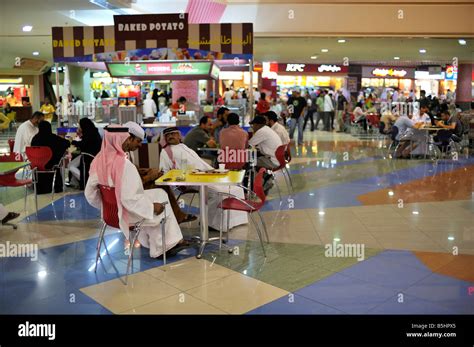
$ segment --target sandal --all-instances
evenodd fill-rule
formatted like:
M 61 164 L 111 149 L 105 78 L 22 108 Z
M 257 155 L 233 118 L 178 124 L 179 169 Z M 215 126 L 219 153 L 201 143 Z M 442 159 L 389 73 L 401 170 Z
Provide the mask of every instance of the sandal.
M 187 214 L 183 220 L 178 223 L 180 224 L 185 223 L 192 222 L 196 220 L 197 220 L 197 216 L 189 214 Z
M 10 211 L 4 219 L 3 217 L 2 224 L 3 225 L 4 225 L 8 223 L 10 221 L 19 217 L 20 215 L 19 213 L 11 212 Z

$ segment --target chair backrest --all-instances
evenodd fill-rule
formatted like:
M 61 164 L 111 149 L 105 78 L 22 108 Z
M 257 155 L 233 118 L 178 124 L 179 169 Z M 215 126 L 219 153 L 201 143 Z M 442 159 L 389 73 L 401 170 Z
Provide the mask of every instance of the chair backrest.
M 277 149 L 275 153 L 275 155 L 279 163 L 279 167 L 273 170 L 274 171 L 276 171 L 282 169 L 286 164 L 286 157 L 287 149 L 288 145 L 287 145 L 283 144 L 285 145 L 280 145 Z
M 8 144 L 10 151 L 10 153 L 13 153 L 14 146 L 15 144 L 15 140 L 13 139 L 8 139 Z
M 102 216 L 104 221 L 107 225 L 118 229 L 120 228 L 119 224 L 118 209 L 116 197 L 115 193 L 115 189 L 116 188 L 102 185 L 99 185 L 99 190 L 101 195 L 102 203 Z
M 30 146 L 25 148 L 25 152 L 29 162 L 32 168 L 36 168 L 40 171 L 46 171 L 46 165 L 51 159 L 53 154 L 51 148 L 44 146 Z
M 265 168 L 261 168 L 257 174 L 254 181 L 253 189 L 255 193 L 257 196 L 261 201 L 258 208 L 259 208 L 264 205 L 266 198 L 263 185 L 264 185 L 264 181 L 263 176 L 266 171 L 266 169 Z
M 15 153 L 11 152 L 11 153 L 3 155 L 0 155 L 0 162 L 20 162 L 24 161 L 22 155 L 19 153 Z

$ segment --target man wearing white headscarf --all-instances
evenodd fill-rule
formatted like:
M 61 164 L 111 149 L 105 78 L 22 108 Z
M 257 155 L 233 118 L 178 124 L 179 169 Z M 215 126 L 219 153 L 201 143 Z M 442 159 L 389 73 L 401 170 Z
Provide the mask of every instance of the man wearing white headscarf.
M 211 170 L 214 168 L 200 158 L 198 154 L 181 142 L 181 135 L 177 127 L 172 127 L 164 130 L 162 136 L 162 140 L 161 144 L 163 148 L 160 155 L 160 169 L 166 172 L 173 169 L 183 169 L 186 164 L 191 166 L 195 169 L 202 170 Z M 225 187 L 209 185 L 208 212 L 208 216 L 209 226 L 214 229 L 220 230 L 221 224 L 221 212 L 217 207 L 221 200 L 217 192 L 229 193 L 239 198 L 244 199 L 244 192 L 242 188 L 234 186 Z M 248 216 L 246 212 L 236 211 L 225 211 L 230 214 L 229 219 L 229 230 L 234 227 L 239 225 L 248 223 Z M 224 216 L 223 226 L 223 231 L 227 230 L 227 216 Z
M 129 240 L 129 227 L 145 218 L 145 224 L 150 224 L 154 226 L 143 226 L 138 238 L 140 244 L 150 249 L 150 257 L 156 258 L 162 255 L 164 251 L 171 256 L 175 254 L 180 250 L 188 246 L 187 242 L 183 240 L 181 231 L 169 203 L 163 205 L 168 199 L 166 192 L 161 189 L 144 190 L 141 179 L 136 167 L 128 160 L 123 148 L 125 143 L 130 137 L 127 128 L 115 127 L 109 127 L 105 134 L 101 150 L 91 163 L 90 176 L 85 189 L 85 197 L 92 206 L 101 209 L 102 203 L 99 185 L 114 187 L 117 203 L 120 229 Z M 162 235 L 159 223 L 165 217 L 166 251 L 162 249 Z

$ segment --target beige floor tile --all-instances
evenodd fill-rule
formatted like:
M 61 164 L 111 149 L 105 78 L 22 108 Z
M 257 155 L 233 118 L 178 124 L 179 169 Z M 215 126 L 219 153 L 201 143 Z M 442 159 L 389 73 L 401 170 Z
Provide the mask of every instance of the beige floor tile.
M 219 265 L 203 259 L 198 260 L 194 257 L 178 262 L 145 271 L 146 273 L 175 287 L 183 291 L 185 291 L 223 278 L 235 274 L 235 272 Z
M 128 284 L 124 285 L 120 279 L 116 279 L 81 289 L 81 291 L 114 313 L 120 313 L 131 309 L 181 292 L 180 290 L 169 285 L 147 274 L 142 272 L 133 274 L 128 277 Z
M 242 314 L 288 294 L 286 291 L 241 274 L 236 274 L 188 291 L 186 292 L 203 301 L 228 313 L 235 314 Z
M 370 233 L 379 241 L 402 241 L 423 242 L 435 242 L 424 233 L 420 231 L 416 231 L 408 233 L 402 233 L 395 231 L 397 232 L 381 232 L 383 233 L 374 232 Z
M 159 300 L 122 312 L 122 314 L 144 314 L 146 315 L 167 314 L 226 314 L 225 312 L 202 301 L 186 293 L 181 293 L 179 294 L 175 294 L 169 297 Z

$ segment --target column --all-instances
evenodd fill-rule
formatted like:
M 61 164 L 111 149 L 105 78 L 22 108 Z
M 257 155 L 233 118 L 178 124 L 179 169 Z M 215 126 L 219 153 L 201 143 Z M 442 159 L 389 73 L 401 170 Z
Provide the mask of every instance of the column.
M 473 68 L 473 64 L 459 64 L 458 69 L 457 83 L 456 90 L 456 104 L 458 104 L 463 111 L 471 109 L 472 95 Z
M 176 102 L 182 96 L 186 98 L 188 103 L 199 105 L 199 99 L 198 94 L 199 96 L 198 82 L 197 80 L 187 81 L 182 81 L 178 80 L 176 81 L 172 81 L 172 103 Z

